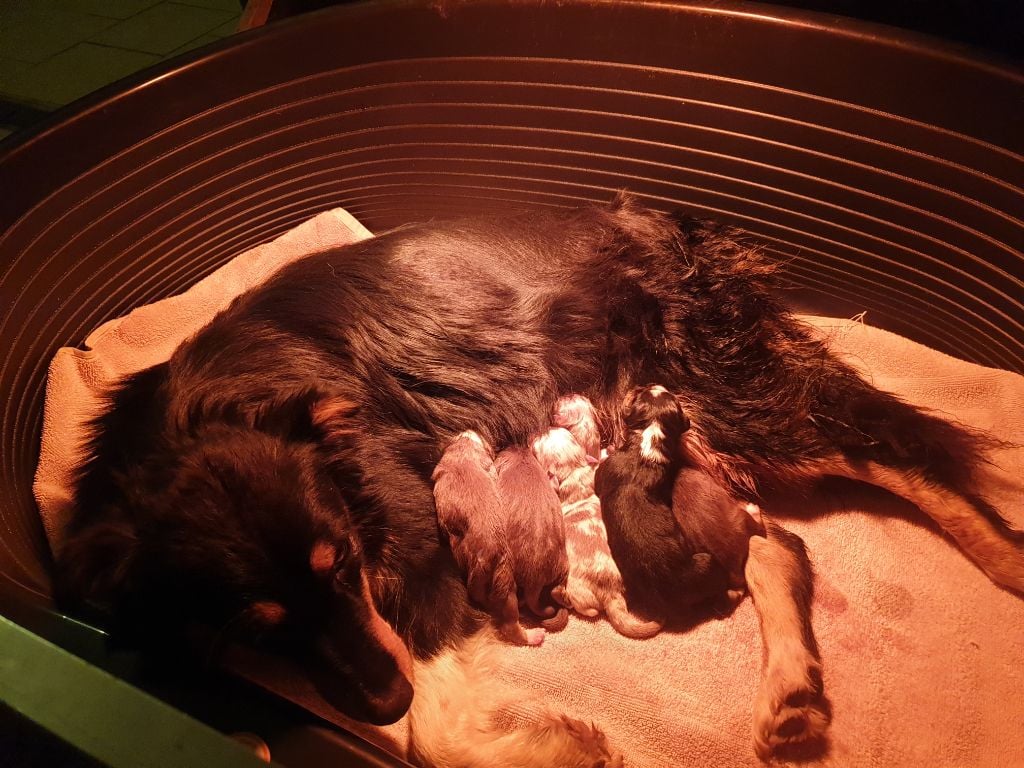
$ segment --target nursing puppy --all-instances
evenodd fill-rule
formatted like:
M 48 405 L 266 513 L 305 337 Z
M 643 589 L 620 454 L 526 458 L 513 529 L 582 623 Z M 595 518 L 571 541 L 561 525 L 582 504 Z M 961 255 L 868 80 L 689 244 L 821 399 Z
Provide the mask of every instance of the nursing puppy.
M 510 448 L 500 452 L 495 461 L 498 493 L 505 520 L 505 530 L 515 583 L 523 602 L 534 615 L 542 619 L 543 629 L 562 630 L 568 622 L 568 610 L 553 603 L 552 591 L 564 588 L 570 570 L 566 551 L 565 528 L 558 499 L 548 476 L 528 448 Z
M 582 395 L 574 394 L 559 398 L 554 404 L 552 422 L 555 426 L 564 428 L 568 430 L 577 443 L 584 449 L 586 457 L 596 464 L 601 455 L 601 437 L 596 415 L 593 405 L 589 399 Z
M 625 442 L 596 469 L 595 489 L 600 500 L 611 553 L 620 570 L 630 606 L 646 617 L 661 621 L 680 614 L 685 609 L 725 595 L 727 588 L 727 575 L 724 565 L 705 552 L 699 552 L 676 523 L 672 508 L 673 486 L 681 463 L 680 442 L 689 425 L 672 394 L 663 387 L 657 385 L 633 389 L 622 404 L 622 419 L 627 432 Z
M 499 496 L 498 472 L 494 464 L 492 450 L 475 431 L 466 431 L 459 435 L 444 452 L 433 474 L 435 503 L 439 526 L 447 533 L 453 556 L 464 573 L 470 600 L 487 609 L 497 622 L 501 636 L 510 642 L 522 645 L 538 645 L 543 641 L 544 628 L 525 629 L 520 623 L 515 562 L 509 545 L 507 518 L 503 500 Z
M 672 510 L 677 526 L 692 547 L 712 556 L 725 570 L 728 584 L 727 600 L 734 604 L 740 601 L 746 592 L 745 570 L 750 536 L 766 536 L 758 505 L 741 502 L 718 481 L 703 470 L 684 465 L 679 470 L 673 485 L 672 498 Z
M 630 613 L 625 599 L 622 578 L 609 549 L 599 500 L 594 491 L 594 469 L 585 450 L 568 430 L 555 427 L 535 440 L 533 448 L 539 462 L 558 483 L 558 491 L 566 532 L 566 544 L 569 563 L 569 577 L 563 590 L 556 589 L 553 594 L 560 603 L 586 617 L 596 617 L 604 613 L 615 630 L 625 636 L 638 639 L 651 637 L 660 631 L 662 625 L 655 621 L 646 621 Z M 591 407 L 586 398 L 581 398 L 589 411 Z

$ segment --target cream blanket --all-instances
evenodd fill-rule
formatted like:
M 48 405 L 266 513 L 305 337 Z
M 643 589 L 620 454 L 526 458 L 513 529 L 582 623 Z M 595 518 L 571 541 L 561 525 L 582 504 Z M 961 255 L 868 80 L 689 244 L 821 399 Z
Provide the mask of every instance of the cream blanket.
M 902 766 L 1024 766 L 1024 601 L 995 587 L 913 506 L 874 489 L 836 482 L 808 498 L 774 499 L 765 509 L 805 539 L 818 576 L 814 621 L 824 663 L 826 689 L 834 708 L 830 750 L 819 764 L 879 768 Z M 664 634 L 645 642 L 618 637 L 606 623 L 573 619 L 566 631 L 549 637 L 541 648 L 502 648 L 501 675 L 524 691 L 522 715 L 546 702 L 602 726 L 633 768 L 760 765 L 752 751 L 752 707 L 760 673 L 761 645 L 755 610 L 748 599 L 728 619 L 706 623 L 684 634 Z M 61 349 L 50 366 L 40 461 L 33 489 L 51 542 L 57 548 L 68 513 L 71 472 L 80 458 L 76 450 L 83 423 L 101 408 L 100 393 L 118 377 L 167 359 L 172 350 L 231 300 L 282 265 L 306 253 L 371 236 L 341 209 L 321 214 L 273 242 L 243 254 L 181 295 L 141 308 L 94 331 L 83 349 Z M 836 350 L 860 368 L 877 386 L 1016 443 L 1024 445 L 1024 377 L 963 362 L 860 322 L 806 317 L 828 337 Z M 1011 520 L 1024 525 L 1024 447 L 1000 452 L 985 491 Z M 335 722 L 347 722 L 288 669 L 243 656 L 233 662 L 245 674 Z M 401 722 L 384 730 L 352 725 L 359 733 L 402 753 L 407 730 Z

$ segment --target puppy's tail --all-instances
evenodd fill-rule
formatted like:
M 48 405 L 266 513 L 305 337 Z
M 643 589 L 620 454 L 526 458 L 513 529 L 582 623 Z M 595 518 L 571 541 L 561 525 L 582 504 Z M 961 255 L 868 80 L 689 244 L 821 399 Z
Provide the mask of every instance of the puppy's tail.
M 606 616 L 609 622 L 616 631 L 623 636 L 635 639 L 646 639 L 652 637 L 660 632 L 663 625 L 657 621 L 647 621 L 640 618 L 631 613 L 622 594 L 617 594 L 609 600 L 605 607 Z
M 567 626 L 569 617 L 569 612 L 566 608 L 562 607 L 556 611 L 555 615 L 540 622 L 542 627 L 548 631 L 561 631 Z

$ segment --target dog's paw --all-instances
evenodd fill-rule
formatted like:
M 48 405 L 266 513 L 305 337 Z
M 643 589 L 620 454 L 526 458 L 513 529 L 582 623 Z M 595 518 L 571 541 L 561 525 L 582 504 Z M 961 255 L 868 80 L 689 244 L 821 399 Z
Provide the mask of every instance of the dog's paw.
M 582 721 L 563 715 L 557 719 L 556 725 L 562 729 L 570 738 L 577 748 L 576 754 L 570 756 L 570 759 L 563 764 L 572 768 L 623 768 L 623 759 L 621 755 L 610 748 L 604 733 L 592 723 L 588 724 Z
M 754 724 L 755 750 L 761 759 L 766 760 L 781 748 L 821 744 L 831 719 L 831 709 L 824 695 L 820 664 L 808 653 L 804 652 L 779 663 L 770 663 L 755 703 Z

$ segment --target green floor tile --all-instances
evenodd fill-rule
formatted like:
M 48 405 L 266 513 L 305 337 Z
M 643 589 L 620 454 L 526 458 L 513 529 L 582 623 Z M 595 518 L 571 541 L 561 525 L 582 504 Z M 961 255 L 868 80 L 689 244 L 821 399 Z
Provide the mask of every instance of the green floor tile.
M 33 68 L 32 64 L 11 59 L 0 57 L 0 98 L 21 104 L 25 104 L 37 109 L 50 110 L 59 105 L 40 98 L 37 94 L 37 85 L 28 74 Z
M 225 38 L 209 34 L 200 37 L 173 51 L 164 58 L 168 59 L 208 44 L 221 41 Z
M 237 0 L 174 0 L 178 3 L 200 7 L 229 11 L 237 15 L 242 11 L 242 4 Z
M 113 19 L 71 11 L 42 1 L 29 8 L 17 5 L 18 12 L 6 17 L 0 25 L 0 53 L 3 57 L 33 63 L 39 63 L 89 38 L 116 23 Z
M 236 17 L 211 31 L 210 34 L 220 37 L 226 37 L 238 32 L 238 28 L 240 17 Z
M 24 74 L 33 66 L 28 63 L 0 56 L 0 95 L 15 99 L 21 89 L 21 84 Z
M 52 4 L 63 8 L 72 11 L 116 19 L 126 19 L 160 2 L 160 0 L 47 0 Z
M 227 11 L 197 7 L 175 3 L 165 2 L 150 8 L 103 31 L 91 38 L 93 42 L 116 47 L 155 54 L 163 56 L 220 26 L 232 18 L 232 14 Z
M 81 43 L 28 70 L 21 78 L 21 87 L 34 96 L 35 101 L 62 105 L 159 61 L 158 56 L 85 43 Z

